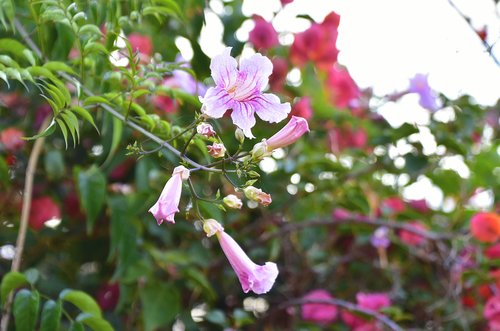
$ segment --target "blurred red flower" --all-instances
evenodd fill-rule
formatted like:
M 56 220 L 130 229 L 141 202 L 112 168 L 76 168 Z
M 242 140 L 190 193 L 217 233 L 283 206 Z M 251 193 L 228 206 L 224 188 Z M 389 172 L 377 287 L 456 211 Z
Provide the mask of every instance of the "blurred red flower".
M 23 131 L 13 127 L 9 127 L 0 132 L 0 142 L 4 147 L 6 151 L 15 152 L 20 150 L 25 146 L 25 142 L 22 138 L 24 135 Z
M 257 50 L 262 49 L 269 49 L 279 44 L 277 33 L 272 24 L 260 16 L 254 15 L 253 19 L 255 26 L 249 34 L 249 40 Z
M 479 241 L 484 242 L 493 242 L 499 239 L 500 235 L 500 218 L 497 214 L 493 213 L 480 212 L 476 214 L 471 218 L 470 225 L 470 230 L 473 237 Z
M 48 196 L 44 196 L 39 198 L 33 199 L 31 206 L 29 218 L 29 223 L 31 227 L 35 230 L 39 230 L 43 227 L 45 222 L 54 219 L 61 219 L 61 212 L 60 208 L 52 198 Z

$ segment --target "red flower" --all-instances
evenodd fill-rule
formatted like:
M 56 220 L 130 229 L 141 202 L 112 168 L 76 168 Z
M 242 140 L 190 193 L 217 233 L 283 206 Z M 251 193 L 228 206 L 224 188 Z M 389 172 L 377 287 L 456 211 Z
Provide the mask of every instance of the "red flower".
M 263 19 L 261 16 L 255 15 L 253 18 L 255 25 L 254 29 L 249 33 L 249 40 L 257 50 L 262 49 L 269 49 L 279 44 L 277 33 L 272 24 Z
M 355 130 L 347 126 L 342 127 L 337 127 L 329 130 L 328 135 L 328 141 L 330 149 L 333 153 L 337 154 L 348 148 L 362 148 L 366 146 L 367 140 L 367 135 L 363 128 Z
M 329 70 L 327 79 L 326 84 L 330 93 L 331 102 L 338 108 L 345 108 L 351 106 L 352 102 L 359 98 L 361 94 L 358 87 L 351 77 L 348 71 L 336 65 Z
M 305 31 L 296 35 L 293 43 L 290 49 L 290 56 L 293 63 L 300 67 L 304 66 L 306 62 L 311 61 L 321 70 L 329 70 L 333 64 L 337 61 L 338 51 L 336 47 L 338 32 L 337 28 L 341 17 L 332 11 L 324 20 L 322 24 L 313 23 L 311 27 Z
M 497 243 L 485 249 L 484 254 L 486 256 L 490 259 L 500 259 L 500 243 Z
M 294 104 L 291 111 L 290 116 L 296 116 L 304 118 L 308 121 L 312 116 L 312 110 L 311 106 L 310 97 L 305 96 L 307 97 L 302 97 L 299 101 Z
M 61 212 L 60 208 L 51 197 L 47 196 L 43 196 L 32 201 L 30 213 L 29 218 L 29 223 L 31 227 L 35 230 L 40 230 L 43 226 L 45 222 L 54 219 L 61 219 Z
M 415 210 L 421 213 L 428 213 L 430 210 L 425 199 L 421 199 L 419 200 L 411 200 L 408 202 L 411 207 Z
M 23 131 L 13 127 L 10 127 L 0 132 L 0 142 L 4 147 L 7 151 L 14 152 L 21 150 L 25 146 L 25 142 L 22 138 L 24 135 Z
M 100 307 L 104 310 L 113 310 L 116 306 L 118 302 L 120 293 L 120 289 L 118 283 L 109 283 L 107 284 L 103 284 L 98 290 L 96 296 L 96 300 Z
M 286 60 L 282 58 L 277 57 L 272 59 L 273 69 L 272 73 L 269 78 L 269 83 L 271 91 L 279 92 L 283 90 L 283 85 L 285 84 L 286 78 L 288 71 L 288 64 Z
M 474 215 L 471 219 L 470 226 L 470 230 L 473 237 L 479 241 L 484 242 L 494 242 L 499 239 L 500 235 L 500 216 L 494 213 L 481 212 Z
M 336 306 L 330 304 L 322 303 L 308 303 L 303 305 L 302 306 L 302 318 L 305 320 L 315 322 L 319 324 L 327 324 L 335 320 L 337 317 L 338 310 Z M 309 292 L 303 298 L 305 299 L 328 300 L 333 298 L 328 291 L 320 289 Z
M 382 214 L 386 215 L 389 214 L 394 214 L 392 215 L 398 214 L 404 211 L 406 208 L 404 201 L 401 198 L 397 197 L 390 197 L 383 200 L 380 207 L 381 209 Z

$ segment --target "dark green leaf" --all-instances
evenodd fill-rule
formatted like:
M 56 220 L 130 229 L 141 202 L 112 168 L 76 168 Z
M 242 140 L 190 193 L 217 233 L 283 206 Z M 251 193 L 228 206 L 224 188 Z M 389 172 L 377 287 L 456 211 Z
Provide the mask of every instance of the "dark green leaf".
M 60 327 L 60 323 L 62 312 L 62 306 L 60 301 L 47 300 L 45 303 L 42 310 L 41 323 L 40 327 L 40 331 L 58 331 Z
M 50 150 L 45 154 L 44 161 L 44 165 L 45 171 L 49 179 L 52 180 L 58 179 L 64 176 L 65 172 L 65 166 L 63 156 L 60 150 Z
M 140 294 L 142 305 L 142 311 L 144 323 L 144 327 L 146 331 L 151 331 L 159 329 L 167 329 L 167 326 L 174 320 L 180 309 L 180 295 L 176 288 L 172 285 L 161 282 L 157 283 L 149 282 L 140 290 Z
M 23 289 L 16 293 L 14 300 L 13 309 L 16 331 L 31 331 L 35 329 L 36 324 L 38 316 L 39 304 L 40 299 L 37 291 L 31 291 L 27 289 Z
M 94 224 L 104 204 L 106 195 L 106 179 L 103 173 L 95 165 L 88 169 L 80 171 L 77 176 L 78 189 L 81 205 L 87 216 L 87 229 L 88 233 L 91 233 Z
M 17 272 L 9 272 L 3 276 L 2 281 L 0 286 L 1 300 L 2 305 L 4 304 L 10 292 L 18 288 L 29 284 L 28 280 L 24 274 Z
M 60 293 L 59 298 L 64 301 L 69 302 L 79 308 L 82 312 L 90 314 L 96 317 L 102 317 L 101 309 L 92 297 L 86 293 L 82 291 L 75 290 L 69 289 L 65 289 Z

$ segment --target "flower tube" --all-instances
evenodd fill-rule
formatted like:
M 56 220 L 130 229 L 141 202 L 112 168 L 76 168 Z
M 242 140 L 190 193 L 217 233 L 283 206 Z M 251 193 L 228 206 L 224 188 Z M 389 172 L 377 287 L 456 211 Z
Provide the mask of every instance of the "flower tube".
M 165 221 L 172 223 L 175 223 L 174 216 L 179 210 L 178 208 L 180 200 L 182 188 L 182 180 L 187 180 L 189 177 L 189 170 L 183 166 L 177 166 L 174 170 L 171 178 L 167 182 L 163 190 L 162 191 L 158 200 L 148 211 L 153 214 L 159 226 Z

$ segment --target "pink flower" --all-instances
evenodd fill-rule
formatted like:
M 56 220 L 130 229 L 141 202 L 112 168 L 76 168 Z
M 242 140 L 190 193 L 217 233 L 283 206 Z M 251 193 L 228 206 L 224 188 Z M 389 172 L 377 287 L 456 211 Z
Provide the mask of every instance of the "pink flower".
M 342 310 L 340 314 L 342 321 L 348 326 L 353 329 L 366 323 L 366 321 L 354 314 L 349 311 L 345 310 Z
M 288 72 L 288 63 L 285 59 L 278 57 L 274 57 L 272 61 L 273 68 L 272 73 L 269 78 L 269 82 L 270 88 L 273 91 L 281 92 L 285 83 Z
M 500 259 L 500 243 L 497 243 L 485 249 L 484 254 L 484 255 L 490 259 Z
M 216 133 L 213 128 L 211 124 L 203 122 L 204 123 L 200 123 L 197 127 L 197 133 L 204 136 L 208 138 L 211 137 L 215 136 Z
M 332 213 L 332 216 L 334 220 L 346 220 L 350 218 L 351 217 L 351 213 L 350 211 L 343 208 L 335 208 Z
M 284 6 L 287 4 L 289 4 L 293 2 L 293 0 L 281 0 L 281 4 Z
M 315 322 L 319 324 L 324 325 L 333 322 L 337 318 L 338 310 L 336 306 L 334 305 L 323 303 L 307 303 L 302 305 L 302 319 L 309 321 Z M 302 299 L 323 300 L 329 300 L 334 298 L 326 290 L 318 289 L 319 290 L 314 290 L 305 295 Z
M 348 126 L 342 127 L 336 127 L 329 130 L 328 135 L 328 141 L 331 152 L 338 154 L 348 148 L 362 148 L 366 146 L 368 138 L 367 134 L 363 128 L 354 129 Z
M 103 310 L 110 311 L 114 309 L 118 303 L 120 292 L 120 288 L 118 283 L 108 283 L 100 286 L 96 294 L 96 300 L 99 305 Z
M 208 151 L 209 155 L 210 155 L 215 158 L 220 158 L 224 157 L 226 150 L 225 146 L 223 144 L 219 143 L 214 143 L 210 146 L 207 146 Z
M 151 40 L 149 36 L 136 33 L 131 33 L 127 38 L 129 41 L 133 52 L 137 51 L 141 54 L 145 56 L 149 57 L 152 55 L 153 51 L 153 46 Z
M 216 234 L 222 249 L 233 269 L 238 277 L 241 284 L 242 288 L 245 293 L 252 291 L 257 294 L 267 293 L 273 286 L 279 272 L 276 264 L 272 262 L 266 262 L 265 265 L 258 265 L 253 262 L 231 236 L 224 232 L 223 227 L 216 221 L 212 219 L 205 221 L 204 228 L 205 231 L 209 237 Z
M 23 131 L 13 127 L 9 127 L 0 132 L 0 143 L 4 146 L 5 150 L 12 152 L 18 151 L 22 149 L 26 142 L 22 139 L 23 135 Z
M 428 213 L 430 210 L 425 199 L 420 199 L 418 200 L 411 200 L 408 202 L 411 207 L 415 210 L 421 213 Z
M 361 95 L 359 88 L 351 77 L 347 70 L 335 65 L 328 71 L 328 75 L 326 83 L 331 96 L 331 101 L 336 107 L 341 108 L 345 108 L 351 106 L 355 100 L 359 98 Z
M 277 33 L 272 24 L 268 22 L 260 16 L 256 15 L 253 18 L 255 25 L 254 29 L 249 33 L 249 40 L 253 45 L 257 49 L 268 49 L 273 47 L 279 44 Z
M 410 80 L 410 85 L 408 89 L 408 93 L 414 93 L 418 94 L 420 99 L 419 104 L 424 108 L 433 111 L 437 111 L 440 107 L 440 102 L 438 97 L 428 84 L 428 80 L 427 75 L 418 74 Z
M 301 117 L 307 120 L 309 120 L 312 116 L 313 112 L 311 106 L 311 102 L 310 97 L 305 96 L 307 97 L 303 97 L 297 102 L 292 106 L 291 115 Z
M 404 211 L 406 208 L 404 201 L 401 198 L 397 197 L 391 197 L 384 199 L 381 203 L 380 210 L 381 208 L 381 213 L 384 215 L 393 215 L 398 214 Z
M 377 311 L 383 308 L 391 305 L 391 301 L 387 293 L 366 293 L 360 292 L 356 294 L 356 299 L 359 306 L 366 309 L 373 310 Z
M 230 56 L 231 48 L 226 48 L 223 54 L 213 57 L 210 67 L 216 86 L 208 89 L 204 97 L 200 99 L 202 103 L 202 112 L 213 118 L 221 118 L 228 109 L 232 109 L 231 117 L 235 125 L 242 129 L 246 137 L 254 138 L 251 131 L 256 122 L 255 113 L 264 121 L 275 123 L 279 122 L 286 118 L 291 109 L 289 103 L 281 104 L 279 98 L 273 94 L 265 94 L 261 92 L 268 83 L 268 78 L 272 71 L 272 64 L 270 60 L 260 54 L 255 54 L 240 61 L 240 66 L 238 70 L 236 59 Z
M 490 298 L 489 299 L 484 306 L 483 315 L 485 319 L 489 320 L 490 324 L 499 324 L 500 320 L 500 296 L 494 296 Z M 492 329 L 495 330 L 499 330 L 497 329 Z
M 296 116 L 292 116 L 289 122 L 279 131 L 267 140 L 265 139 L 260 143 L 256 144 L 253 148 L 252 153 L 252 157 L 257 159 L 270 153 L 275 149 L 285 147 L 297 141 L 304 133 L 309 132 L 309 129 L 307 120 L 301 117 Z
M 405 230 L 401 230 L 399 234 L 399 236 L 402 242 L 408 245 L 413 246 L 417 246 L 423 244 L 425 241 L 425 237 L 423 237 L 417 234 Z M 417 221 L 408 223 L 410 225 L 414 228 L 420 230 L 424 231 L 427 230 L 427 226 Z
M 180 200 L 182 188 L 182 180 L 185 180 L 189 178 L 189 170 L 183 166 L 177 166 L 174 170 L 171 178 L 167 182 L 158 200 L 149 210 L 153 215 L 160 226 L 165 220 L 168 222 L 175 223 L 174 216 L 179 210 L 178 208 Z
M 309 29 L 296 35 L 293 43 L 290 49 L 291 62 L 300 67 L 304 66 L 306 62 L 313 62 L 320 70 L 329 70 L 331 67 L 337 60 L 338 51 L 336 47 L 336 43 L 338 34 L 337 28 L 341 17 L 332 11 L 321 24 L 313 23 Z

